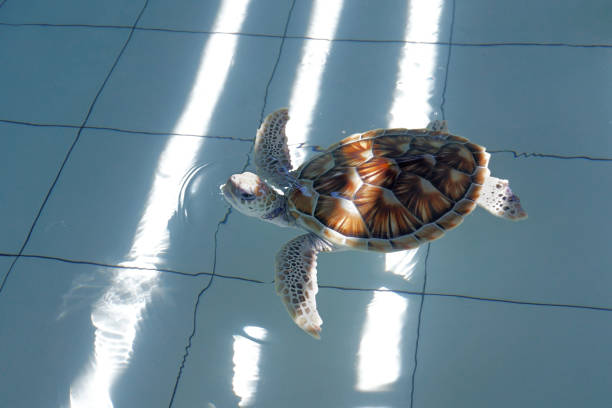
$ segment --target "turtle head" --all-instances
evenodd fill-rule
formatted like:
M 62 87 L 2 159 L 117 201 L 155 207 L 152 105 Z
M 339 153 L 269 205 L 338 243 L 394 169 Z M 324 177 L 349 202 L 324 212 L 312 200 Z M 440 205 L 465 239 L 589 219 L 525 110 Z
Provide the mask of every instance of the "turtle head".
M 284 197 L 276 192 L 255 174 L 248 172 L 243 172 L 245 173 L 232 175 L 225 184 L 220 187 L 222 193 L 224 197 L 229 204 L 241 213 L 275 223 L 278 223 L 285 218 L 285 201 Z

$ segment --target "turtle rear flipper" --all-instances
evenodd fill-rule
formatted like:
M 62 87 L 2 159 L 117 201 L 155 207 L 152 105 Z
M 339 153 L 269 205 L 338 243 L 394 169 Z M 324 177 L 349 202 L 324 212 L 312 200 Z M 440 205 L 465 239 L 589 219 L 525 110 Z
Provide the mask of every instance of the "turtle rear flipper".
M 315 295 L 318 291 L 316 264 L 317 253 L 333 251 L 334 247 L 314 234 L 310 233 L 293 239 L 284 245 L 276 256 L 275 271 L 275 284 L 276 292 L 281 298 L 288 312 L 296 324 L 303 330 L 319 340 L 322 320 L 318 314 Z
M 527 218 L 527 214 L 521 205 L 519 197 L 514 194 L 509 186 L 509 181 L 490 176 L 486 178 L 479 197 L 476 203 L 492 214 L 499 217 L 516 221 Z

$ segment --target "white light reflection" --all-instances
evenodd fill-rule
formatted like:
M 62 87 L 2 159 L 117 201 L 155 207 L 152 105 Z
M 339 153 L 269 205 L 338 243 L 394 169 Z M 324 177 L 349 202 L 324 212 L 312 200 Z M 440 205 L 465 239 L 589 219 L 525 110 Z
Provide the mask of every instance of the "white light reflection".
M 385 270 L 402 277 L 407 281 L 411 279 L 418 261 L 416 256 L 419 250 L 418 248 L 414 249 L 385 254 Z
M 360 391 L 383 391 L 388 389 L 399 377 L 401 370 L 400 342 L 402 338 L 403 323 L 408 304 L 408 300 L 393 292 L 375 292 L 373 299 L 368 306 L 366 319 L 358 353 L 358 372 L 356 388 Z
M 159 277 L 157 272 L 134 269 L 116 271 L 108 289 L 94 307 L 91 317 L 95 332 L 94 355 L 83 375 L 76 379 L 70 389 L 70 407 L 75 408 L 113 408 L 109 390 L 117 377 L 123 370 L 130 360 L 139 322 L 153 292 L 157 288 Z M 176 204 L 180 192 L 183 176 L 193 167 L 204 138 L 171 137 L 159 159 L 150 193 L 127 258 L 123 266 L 155 267 L 169 244 L 168 222 L 177 209 Z M 226 81 L 235 51 L 237 36 L 214 34 L 209 37 L 203 50 L 199 68 L 192 90 L 183 112 L 174 129 L 174 133 L 206 134 L 209 122 Z M 223 1 L 212 31 L 240 31 L 250 0 Z
M 235 35 L 217 34 L 211 34 L 201 60 L 199 72 L 191 92 L 190 100 L 181 117 L 174 131 L 178 133 L 201 134 L 207 130 L 209 122 L 220 95 L 225 85 L 227 75 L 231 66 L 235 54 L 236 44 L 239 37 Z M 250 0 L 224 0 L 216 20 L 211 31 L 240 32 L 249 4 Z
M 246 407 L 252 403 L 259 377 L 259 363 L 261 346 L 257 340 L 261 341 L 265 339 L 267 332 L 264 328 L 253 326 L 246 326 L 243 330 L 247 335 L 253 339 L 240 335 L 233 336 L 234 340 L 233 347 L 233 369 L 234 373 L 232 383 L 234 394 L 240 398 L 239 407 Z
M 408 300 L 394 293 L 388 292 L 376 292 L 370 305 L 363 332 L 358 358 L 357 389 L 364 391 L 376 391 L 389 387 L 399 378 L 400 372 L 402 329 Z M 437 45 L 406 43 L 403 47 L 398 65 L 398 75 L 387 127 L 425 127 L 433 110 L 429 102 L 433 94 L 435 70 L 437 58 Z M 411 0 L 408 13 L 404 40 L 438 42 L 439 21 L 443 4 L 441 0 Z M 408 280 L 412 277 L 416 261 L 417 250 L 385 254 L 385 269 Z
M 305 40 L 297 75 L 292 90 L 289 104 L 291 119 L 287 126 L 287 134 L 293 167 L 296 168 L 303 162 L 306 152 L 302 149 L 296 149 L 294 145 L 307 141 L 311 126 L 314 108 L 319 97 L 322 75 L 324 71 L 332 41 Z M 306 36 L 330 39 L 335 37 L 339 16 L 343 6 L 343 0 L 318 0 L 314 3 Z
M 398 73 L 388 127 L 407 127 L 411 128 L 426 127 L 432 110 L 429 102 L 434 88 L 434 80 L 438 46 L 430 44 L 422 44 L 406 43 L 402 50 L 398 66 Z M 442 0 L 411 0 L 408 12 L 406 30 L 404 40 L 434 42 L 438 41 L 439 27 L 439 21 L 443 4 Z

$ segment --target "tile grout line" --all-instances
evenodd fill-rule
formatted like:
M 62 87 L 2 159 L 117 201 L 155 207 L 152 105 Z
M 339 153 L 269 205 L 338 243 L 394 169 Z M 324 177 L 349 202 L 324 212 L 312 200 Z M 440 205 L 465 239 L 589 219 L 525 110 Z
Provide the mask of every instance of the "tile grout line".
M 0 123 L 2 123 L 32 127 L 42 127 L 76 129 L 109 131 L 119 133 L 159 136 L 168 136 L 189 137 L 229 141 L 253 143 L 255 138 L 243 138 L 231 136 L 211 135 L 203 135 L 182 133 L 166 132 L 158 132 L 142 130 L 124 129 L 120 128 L 97 126 L 85 126 L 61 124 L 37 123 L 4 119 L 0 119 Z M 536 152 L 520 152 L 510 149 L 487 150 L 492 154 L 507 153 L 512 154 L 514 159 L 529 158 L 548 158 L 566 160 L 581 160 L 607 162 L 612 162 L 612 157 L 598 157 L 587 155 L 566 155 Z M 325 151 L 326 148 L 316 145 L 309 145 L 303 142 L 296 145 L 298 149 L 307 149 L 317 153 Z
M 446 62 L 446 66 L 445 73 L 443 81 L 443 86 L 440 107 L 441 114 L 442 120 L 446 119 L 445 109 L 447 88 L 448 82 L 449 68 L 452 54 L 453 42 L 453 35 L 455 20 L 455 0 L 452 0 L 451 4 L 452 6 L 450 27 L 449 30 L 449 39 L 447 49 L 448 47 Z
M 363 288 L 322 284 L 318 288 L 351 292 L 390 292 L 402 295 L 407 295 L 431 297 L 444 297 L 476 301 L 513 304 L 526 306 L 549 307 L 598 311 L 612 312 L 612 307 L 572 304 L 538 302 L 523 300 L 507 299 L 449 293 L 417 291 L 398 289 Z M 70 264 L 117 269 L 147 271 L 165 273 L 179 276 L 187 278 L 196 278 L 202 276 L 211 276 L 213 272 L 199 272 L 191 273 L 169 269 L 131 266 L 127 266 L 90 261 L 75 260 L 71 259 L 51 256 L 30 254 L 24 254 L 20 256 L 22 258 L 61 262 Z M 215 273 L 215 277 L 223 279 L 243 281 L 244 282 L 262 285 L 268 285 L 273 283 L 245 277 Z M 0 253 L 0 257 L 13 257 L 17 256 L 16 254 Z
M 502 153 L 508 153 L 512 154 L 514 159 L 527 158 L 548 158 L 566 160 L 575 160 L 579 159 L 582 160 L 593 161 L 612 162 L 612 158 L 600 157 L 594 157 L 586 155 L 573 155 L 575 156 L 542 153 L 534 152 L 524 152 L 518 153 L 516 150 L 488 150 L 488 152 L 493 154 Z
M 431 246 L 431 241 L 427 245 L 427 250 L 424 262 L 424 274 L 422 290 L 422 294 L 420 298 L 416 334 L 413 369 L 411 375 L 410 408 L 414 407 L 415 382 L 418 365 L 418 359 L 419 345 L 421 333 L 422 319 L 427 281 L 428 266 Z M 451 4 L 452 8 L 451 13 L 451 18 L 449 30 L 448 50 L 447 54 L 441 99 L 440 104 L 441 119 L 446 120 L 445 106 L 448 80 L 453 44 L 453 35 L 455 20 L 456 5 L 455 0 L 451 0 Z
M 222 225 L 226 225 L 232 212 L 232 208 L 228 206 L 227 210 L 222 220 L 218 222 L 214 235 L 213 268 L 208 283 L 199 293 L 196 299 L 193 312 L 193 324 L 192 331 L 188 339 L 183 356 L 171 395 L 168 408 L 172 408 L 177 391 L 189 353 L 192 343 L 192 339 L 195 337 L 197 329 L 197 316 L 198 310 L 202 296 L 211 286 L 216 273 L 216 267 L 218 244 L 218 234 Z M 283 37 L 279 46 L 278 55 L 268 81 L 265 88 L 264 98 L 262 108 L 260 115 L 259 127 L 263 121 L 263 117 L 267 103 L 269 89 L 275 75 L 282 53 L 287 32 L 296 0 L 293 0 L 289 9 L 284 29 Z M 254 147 L 254 139 L 249 149 L 245 163 L 243 167 L 243 171 L 250 165 L 250 156 Z
M 221 225 L 227 223 L 232 208 L 228 208 L 222 220 L 218 222 L 214 235 L 213 262 L 212 274 L 210 274 L 210 278 L 204 288 L 198 293 L 194 307 L 192 323 L 192 332 L 190 333 L 183 357 L 179 368 L 172 391 L 169 403 L 169 408 L 173 405 L 179 383 L 182 377 L 184 368 L 192 345 L 192 341 L 196 334 L 197 330 L 197 312 L 202 296 L 211 286 L 216 273 L 216 265 L 218 242 L 217 238 Z
M 6 283 L 16 264 L 30 240 L 35 227 L 54 189 L 57 184 L 74 148 L 80 139 L 82 132 L 90 117 L 97 101 L 130 41 L 132 37 L 136 27 L 146 8 L 149 0 L 145 0 L 142 8 L 123 46 L 115 60 L 103 82 L 91 103 L 81 126 L 80 127 L 74 140 L 67 152 L 61 165 L 37 213 L 17 256 L 12 262 L 8 270 L 4 276 L 0 285 L 0 296 L 6 284 Z
M 143 267 L 131 265 L 129 266 L 92 261 L 78 260 L 53 256 L 30 254 L 23 254 L 19 257 L 26 259 L 35 259 L 49 261 L 53 261 L 77 265 L 84 265 L 96 267 L 123 270 L 132 270 L 156 272 L 192 278 L 203 276 L 212 276 L 213 272 L 187 272 L 165 268 L 161 268 Z M 236 280 L 253 283 L 266 284 L 267 282 L 256 279 L 233 275 L 217 274 L 214 275 L 225 279 Z M 0 253 L 0 257 L 16 257 L 17 254 Z
M 157 136 L 170 136 L 189 137 L 209 139 L 216 139 L 232 141 L 247 142 L 253 142 L 255 138 L 242 138 L 230 136 L 212 135 L 205 135 L 184 133 L 166 132 L 127 129 L 111 127 L 97 126 L 85 126 L 64 124 L 39 123 L 4 119 L 0 119 L 0 123 L 25 126 L 29 127 L 54 128 L 79 129 L 82 127 L 85 130 L 100 130 L 114 132 L 118 133 L 137 134 Z
M 427 277 L 429 254 L 430 256 L 431 241 L 427 245 L 427 250 L 425 259 L 424 264 L 424 276 L 422 288 L 422 293 L 420 296 L 420 300 L 417 323 L 416 336 L 414 356 L 414 362 L 413 369 L 411 375 L 410 408 L 412 408 L 414 403 L 415 381 L 416 373 L 418 365 L 418 353 L 421 329 L 423 307 L 424 307 L 425 294 L 427 282 Z
M 396 289 L 359 288 L 330 285 L 319 285 L 319 289 L 332 289 L 345 291 L 370 292 L 390 292 L 398 294 L 402 294 L 418 296 L 433 297 L 443 297 L 477 301 L 497 303 L 502 303 L 529 306 L 560 308 L 575 309 L 595 311 L 612 312 L 612 307 L 567 304 L 555 303 L 537 302 L 497 298 L 491 298 L 476 296 L 437 292 L 415 291 Z
M 275 34 L 198 30 L 178 29 L 159 27 L 148 27 L 138 26 L 134 30 L 141 31 L 161 32 L 185 34 L 216 34 L 280 39 L 284 38 L 334 42 L 373 43 L 400 44 L 431 45 L 450 45 L 450 42 L 440 41 L 423 41 L 391 39 L 383 39 L 379 40 L 373 39 L 347 38 L 325 38 L 309 36 L 291 35 L 282 36 Z M 612 48 L 612 44 L 552 42 L 532 42 L 510 41 L 500 41 L 498 42 L 454 42 L 452 46 L 463 47 L 555 47 L 585 48 Z M 129 26 L 117 25 L 42 23 L 18 23 L 0 22 L 0 26 L 13 27 L 69 28 L 111 29 L 122 30 L 127 30 L 133 28 Z

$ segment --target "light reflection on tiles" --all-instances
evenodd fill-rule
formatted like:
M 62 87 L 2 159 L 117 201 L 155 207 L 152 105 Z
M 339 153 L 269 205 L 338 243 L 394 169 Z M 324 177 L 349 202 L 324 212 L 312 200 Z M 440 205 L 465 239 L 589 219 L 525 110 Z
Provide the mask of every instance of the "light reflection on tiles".
M 291 119 L 287 126 L 288 145 L 294 145 L 307 142 L 316 105 L 320 95 L 320 88 L 323 75 L 332 43 L 324 41 L 305 41 L 300 62 L 291 93 L 290 102 L 290 111 Z M 334 37 L 344 2 L 343 0 L 318 0 L 314 2 L 308 29 L 308 35 L 322 34 L 328 38 Z M 290 148 L 293 167 L 297 168 L 303 162 L 306 151 L 302 149 Z
M 89 365 L 73 384 L 70 391 L 72 408 L 111 407 L 110 389 L 115 380 L 129 362 L 131 356 L 139 322 L 154 291 L 159 290 L 159 273 L 134 269 L 123 269 L 115 272 L 111 285 L 94 307 L 92 314 L 92 323 L 96 329 L 93 357 Z M 199 151 L 203 146 L 205 139 L 199 139 L 199 147 L 194 148 L 192 141 L 175 135 L 170 139 L 159 159 L 151 191 L 126 261 L 121 265 L 154 268 L 169 246 L 168 222 L 176 210 L 176 197 L 180 196 L 183 178 L 193 167 Z M 217 102 L 222 92 L 235 50 L 238 37 L 213 34 L 203 49 L 198 73 L 186 106 L 175 128 L 174 133 L 206 134 Z M 216 20 L 215 27 L 230 24 L 232 29 L 239 30 L 246 14 L 249 2 L 244 0 L 239 7 L 229 2 L 223 3 Z

